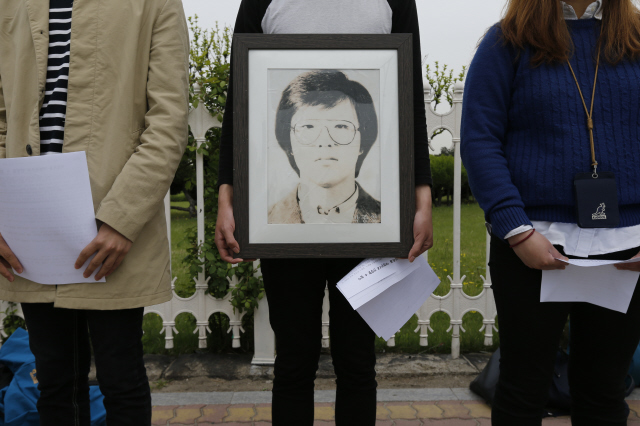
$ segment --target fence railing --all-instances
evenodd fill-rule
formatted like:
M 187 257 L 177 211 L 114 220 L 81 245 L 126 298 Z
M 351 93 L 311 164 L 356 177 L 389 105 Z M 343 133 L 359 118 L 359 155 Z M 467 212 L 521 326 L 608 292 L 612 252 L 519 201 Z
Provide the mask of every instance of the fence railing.
M 426 81 L 424 95 L 427 117 L 427 124 L 430 132 L 441 128 L 451 133 L 454 145 L 453 248 L 453 276 L 447 276 L 451 283 L 449 293 L 444 296 L 432 295 L 417 312 L 418 328 L 414 331 L 419 333 L 421 346 L 427 346 L 429 333 L 434 331 L 430 328 L 431 315 L 441 311 L 449 315 L 452 334 L 451 354 L 454 359 L 460 357 L 460 334 L 463 316 L 468 312 L 475 311 L 483 316 L 484 345 L 492 345 L 496 311 L 487 263 L 482 293 L 471 297 L 462 290 L 465 276 L 461 276 L 461 174 L 460 140 L 461 115 L 464 87 L 462 83 L 457 83 L 454 88 L 453 105 L 449 111 L 442 114 L 435 112 L 431 106 L 434 94 Z M 199 348 L 206 348 L 209 317 L 215 313 L 222 313 L 228 316 L 234 349 L 240 347 L 240 333 L 244 332 L 242 325 L 243 314 L 236 312 L 230 302 L 231 292 L 219 300 L 207 294 L 207 280 L 202 269 L 194 279 L 196 286 L 195 294 L 186 298 L 181 298 L 175 292 L 171 301 L 146 308 L 145 313 L 155 313 L 162 317 L 166 348 L 172 348 L 176 317 L 182 313 L 190 313 L 196 318 L 196 328 L 194 332 L 199 334 Z M 265 297 L 254 312 L 254 338 L 255 352 L 252 364 L 272 364 L 275 360 L 275 338 L 269 324 L 268 302 Z M 211 127 L 220 127 L 221 123 L 209 113 L 202 102 L 189 113 L 189 124 L 198 147 L 205 141 L 205 134 Z M 197 235 L 199 244 L 203 244 L 205 236 L 203 155 L 196 152 L 197 206 Z M 325 292 L 322 321 L 322 347 L 328 347 L 330 343 L 329 330 L 329 307 L 328 292 Z M 165 201 L 169 239 L 171 235 L 170 202 L 168 194 Z M 0 302 L 0 333 L 5 334 L 1 324 L 6 315 L 7 302 Z M 238 283 L 235 276 L 229 281 L 232 287 Z M 390 347 L 396 344 L 392 337 L 387 343 Z M 489 252 L 489 240 L 487 236 L 487 261 Z M 19 305 L 17 315 L 23 317 Z

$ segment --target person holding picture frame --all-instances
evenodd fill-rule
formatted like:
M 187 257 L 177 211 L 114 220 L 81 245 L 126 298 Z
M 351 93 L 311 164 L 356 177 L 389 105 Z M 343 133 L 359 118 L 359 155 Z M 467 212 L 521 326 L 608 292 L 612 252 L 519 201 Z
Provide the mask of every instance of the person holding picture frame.
M 627 425 L 627 411 L 624 401 L 624 380 L 640 338 L 640 290 L 636 287 L 626 314 L 583 302 L 540 302 L 542 270 L 565 270 L 567 256 L 595 259 L 621 260 L 640 256 L 640 154 L 639 143 L 640 125 L 640 13 L 631 0 L 510 0 L 503 19 L 488 31 L 478 48 L 467 77 L 462 118 L 461 152 L 474 196 L 484 211 L 492 233 L 490 260 L 492 286 L 500 322 L 500 374 L 492 410 L 492 425 L 540 425 L 550 386 L 559 343 L 567 318 L 571 317 L 569 379 L 572 402 L 571 421 L 573 425 Z M 640 271 L 639 263 L 617 264 L 615 268 Z
M 270 321 L 276 337 L 277 356 L 274 371 L 272 416 L 274 425 L 312 425 L 314 416 L 314 383 L 321 347 L 322 308 L 325 289 L 328 284 L 331 309 L 330 315 L 331 351 L 337 379 L 336 425 L 374 425 L 376 420 L 375 334 L 336 288 L 336 283 L 362 260 L 355 258 L 313 259 L 261 259 L 261 265 L 269 307 Z M 414 222 L 414 244 L 407 256 L 412 261 L 432 246 L 431 183 L 423 90 L 419 28 L 415 0 L 327 0 L 312 2 L 301 2 L 293 0 L 242 0 L 234 31 L 238 33 L 293 34 L 372 34 L 413 33 L 413 65 L 416 207 Z M 241 250 L 234 236 L 235 224 L 233 208 L 233 84 L 229 84 L 226 109 L 223 122 L 219 174 L 219 207 L 215 237 L 216 245 L 223 260 L 233 264 L 244 260 L 232 257 Z M 329 129 L 321 128 L 321 137 L 331 136 Z M 347 107 L 352 102 L 347 95 Z

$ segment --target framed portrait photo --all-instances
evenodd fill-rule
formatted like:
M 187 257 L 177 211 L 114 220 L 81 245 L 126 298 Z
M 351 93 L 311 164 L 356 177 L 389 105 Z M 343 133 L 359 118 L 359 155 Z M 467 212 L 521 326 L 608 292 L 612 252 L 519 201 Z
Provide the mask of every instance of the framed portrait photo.
M 236 236 L 242 252 L 236 256 L 244 258 L 350 257 L 406 257 L 413 243 L 413 220 L 415 209 L 412 39 L 410 34 L 373 35 L 284 35 L 236 34 L 233 41 L 234 139 L 234 209 Z

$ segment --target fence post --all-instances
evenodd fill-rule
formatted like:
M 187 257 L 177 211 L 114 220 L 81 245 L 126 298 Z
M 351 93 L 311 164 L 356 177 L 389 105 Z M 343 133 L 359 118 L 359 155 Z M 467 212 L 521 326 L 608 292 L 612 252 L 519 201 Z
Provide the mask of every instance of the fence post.
M 485 300 L 486 304 L 484 312 L 483 322 L 484 336 L 485 337 L 484 344 L 486 346 L 491 346 L 493 343 L 493 331 L 498 329 L 495 326 L 495 318 L 497 313 L 493 291 L 491 287 L 491 282 L 489 261 L 490 255 L 490 240 L 491 238 L 489 233 L 487 233 L 486 240 L 486 269 L 485 276 L 481 276 L 483 283 L 484 291 L 486 294 Z
M 172 241 L 171 236 L 171 218 L 170 191 L 168 191 L 167 195 L 166 195 L 164 200 L 165 214 L 167 229 L 167 234 L 169 245 L 169 253 L 170 259 L 172 258 L 171 247 L 172 247 L 171 242 Z
M 330 321 L 329 314 L 329 291 L 327 287 L 325 287 L 325 293 L 323 301 L 322 320 L 322 348 L 329 348 L 330 346 L 329 325 Z
M 454 147 L 454 208 L 453 229 L 454 233 L 453 242 L 453 280 L 451 284 L 451 289 L 454 293 L 454 305 L 453 314 L 455 318 L 451 318 L 451 325 L 453 326 L 452 345 L 452 358 L 457 359 L 460 355 L 460 331 L 462 324 L 461 300 L 464 297 L 463 286 L 464 277 L 461 278 L 460 269 L 461 245 L 460 247 L 461 233 L 461 176 L 462 178 L 460 147 L 461 114 L 462 100 L 464 87 L 462 83 L 456 83 L 454 87 L 454 92 L 452 110 L 454 114 L 454 130 L 452 134 Z
M 456 83 L 454 89 L 453 104 L 448 112 L 441 114 L 434 111 L 431 105 L 433 95 L 427 81 L 423 82 L 425 89 L 425 98 L 427 122 L 427 126 L 430 132 L 439 129 L 445 129 L 452 135 L 454 147 L 454 159 L 453 234 L 453 277 L 449 276 L 451 290 L 449 294 L 437 299 L 439 303 L 439 310 L 448 311 L 450 318 L 450 327 L 448 331 L 452 329 L 452 357 L 456 360 L 460 355 L 460 331 L 462 327 L 462 319 L 465 294 L 463 290 L 463 282 L 466 277 L 460 275 L 460 260 L 461 250 L 460 246 L 461 232 L 461 171 L 460 144 L 461 112 L 464 87 L 463 83 Z M 421 327 L 425 333 L 428 328 L 428 324 L 424 319 Z M 446 304 L 449 309 L 444 309 Z
M 269 305 L 266 297 L 259 301 L 258 307 L 254 312 L 254 356 L 252 360 L 252 364 L 257 365 L 272 365 L 275 361 L 275 335 L 270 325 L 269 312 Z M 257 275 L 261 275 L 260 269 Z
M 201 146 L 206 140 L 206 134 L 209 129 L 213 127 L 220 127 L 221 123 L 207 110 L 201 99 L 197 107 L 189 112 L 189 122 L 192 133 L 196 142 L 196 173 L 197 195 L 196 201 L 197 207 L 197 233 L 198 245 L 200 246 L 204 243 L 205 235 L 204 194 L 204 183 L 203 154 L 199 152 Z M 196 284 L 196 292 L 198 300 L 198 310 L 201 315 L 206 315 L 206 302 L 205 297 L 208 286 L 203 265 L 195 280 Z M 208 324 L 208 317 L 197 318 L 197 327 L 199 334 L 199 348 L 206 348 L 206 332 Z M 194 94 L 196 98 L 200 95 L 201 90 L 200 85 L 196 83 L 194 86 Z M 201 253 L 200 261 L 204 263 L 204 258 Z

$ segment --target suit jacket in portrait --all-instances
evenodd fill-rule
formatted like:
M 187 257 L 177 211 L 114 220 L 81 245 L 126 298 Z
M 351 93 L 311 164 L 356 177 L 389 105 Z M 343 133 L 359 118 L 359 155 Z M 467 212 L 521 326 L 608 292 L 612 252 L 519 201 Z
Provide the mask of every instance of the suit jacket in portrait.
M 268 215 L 268 223 L 287 224 L 304 224 L 298 198 L 298 189 L 297 187 L 271 208 Z M 369 194 L 356 182 L 359 192 L 353 219 L 352 223 L 381 223 L 381 203 Z

